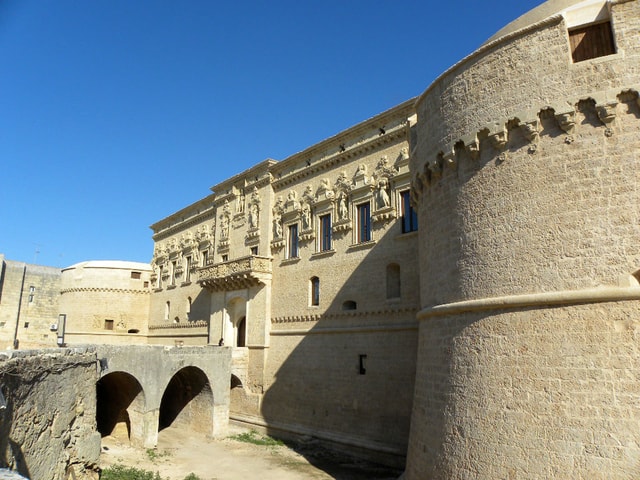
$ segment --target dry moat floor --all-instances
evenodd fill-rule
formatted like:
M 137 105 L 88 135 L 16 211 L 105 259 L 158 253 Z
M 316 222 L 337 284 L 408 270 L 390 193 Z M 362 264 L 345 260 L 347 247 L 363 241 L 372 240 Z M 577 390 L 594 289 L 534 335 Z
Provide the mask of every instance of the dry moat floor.
M 196 434 L 170 427 L 160 432 L 157 448 L 153 450 L 137 449 L 110 436 L 102 439 L 101 467 L 105 468 L 111 465 L 120 464 L 159 472 L 163 479 L 182 480 L 190 473 L 194 473 L 202 480 L 234 480 L 238 479 L 283 480 L 319 480 L 326 479 L 349 480 L 390 480 L 398 478 L 402 472 L 339 456 L 320 449 L 312 444 L 299 445 L 294 448 L 286 445 L 259 445 L 238 439 L 238 435 L 249 432 L 238 427 L 231 427 L 230 436 L 221 440 L 210 439 L 201 434 Z

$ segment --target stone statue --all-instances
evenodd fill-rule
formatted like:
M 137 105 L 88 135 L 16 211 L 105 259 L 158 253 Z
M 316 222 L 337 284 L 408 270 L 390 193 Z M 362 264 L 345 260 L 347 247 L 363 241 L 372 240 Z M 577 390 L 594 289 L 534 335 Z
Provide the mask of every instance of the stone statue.
M 305 231 L 311 229 L 311 211 L 310 206 L 306 203 L 304 203 L 302 209 L 302 214 L 301 218 L 302 224 L 302 230 Z
M 388 182 L 386 178 L 381 178 L 378 184 L 378 189 L 376 193 L 376 203 L 377 209 L 381 209 L 386 208 L 390 206 L 390 200 L 389 195 L 387 191 L 388 186 Z
M 339 201 L 338 214 L 340 220 L 344 220 L 348 219 L 348 211 L 346 201 L 346 195 L 343 191 L 340 195 Z
M 273 222 L 273 232 L 274 238 L 281 238 L 282 236 L 282 226 L 280 222 L 281 217 L 278 215 L 274 217 Z
M 259 209 L 257 204 L 253 203 L 250 208 L 249 217 L 249 224 L 250 228 L 256 228 L 258 227 L 259 219 Z

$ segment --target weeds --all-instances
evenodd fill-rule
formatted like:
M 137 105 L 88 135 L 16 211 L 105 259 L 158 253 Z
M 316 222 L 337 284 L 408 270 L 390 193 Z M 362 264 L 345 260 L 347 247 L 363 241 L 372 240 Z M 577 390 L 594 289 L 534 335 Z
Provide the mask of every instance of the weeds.
M 250 443 L 255 445 L 268 446 L 272 446 L 272 447 L 285 445 L 282 441 L 269 436 L 261 436 L 255 431 L 251 430 L 251 431 L 231 436 L 230 438 L 234 440 L 246 443 Z
M 101 475 L 100 480 L 169 480 L 167 479 L 163 479 L 158 472 L 153 472 L 132 467 L 127 467 L 118 464 L 107 468 L 103 470 Z M 183 480 L 202 480 L 198 476 L 193 473 L 189 473 Z

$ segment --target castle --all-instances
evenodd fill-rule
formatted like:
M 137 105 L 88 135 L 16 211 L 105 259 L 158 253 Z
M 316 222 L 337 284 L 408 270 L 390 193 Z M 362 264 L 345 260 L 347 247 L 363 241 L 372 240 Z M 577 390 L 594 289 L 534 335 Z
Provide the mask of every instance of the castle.
M 638 171 L 640 144 L 640 2 L 636 0 L 550 0 L 504 28 L 477 50 L 442 74 L 423 94 L 281 161 L 267 160 L 212 187 L 212 193 L 152 225 L 155 246 L 151 265 L 87 262 L 61 271 L 58 313 L 64 321 L 64 343 L 133 343 L 183 346 L 221 344 L 232 347 L 230 419 L 285 435 L 308 435 L 399 465 L 406 463 L 405 478 L 633 478 L 640 475 L 638 319 L 634 315 L 640 295 L 640 237 Z

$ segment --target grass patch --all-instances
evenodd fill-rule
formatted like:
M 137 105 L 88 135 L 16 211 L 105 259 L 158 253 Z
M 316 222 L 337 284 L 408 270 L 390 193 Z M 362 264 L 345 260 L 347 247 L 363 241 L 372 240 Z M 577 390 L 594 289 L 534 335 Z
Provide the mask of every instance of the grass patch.
M 231 436 L 230 438 L 234 440 L 246 443 L 250 443 L 255 445 L 275 447 L 285 445 L 282 441 L 269 436 L 263 436 L 259 434 L 255 431 L 251 430 L 251 431 Z
M 122 465 L 114 465 L 103 470 L 100 477 L 101 480 L 163 480 L 158 472 L 153 472 L 132 467 L 126 467 Z
M 153 472 L 133 467 L 127 467 L 119 464 L 104 469 L 101 474 L 100 480 L 169 480 L 167 479 L 163 479 L 158 472 Z M 189 473 L 183 480 L 202 480 L 198 476 L 193 473 Z
M 169 453 L 165 451 L 166 452 L 160 452 L 152 448 L 148 448 L 146 451 L 147 456 L 151 461 L 155 463 L 155 461 L 163 457 L 169 456 Z

